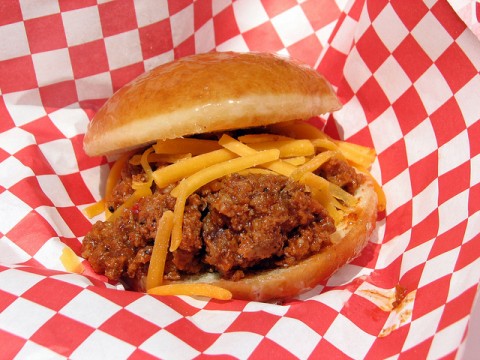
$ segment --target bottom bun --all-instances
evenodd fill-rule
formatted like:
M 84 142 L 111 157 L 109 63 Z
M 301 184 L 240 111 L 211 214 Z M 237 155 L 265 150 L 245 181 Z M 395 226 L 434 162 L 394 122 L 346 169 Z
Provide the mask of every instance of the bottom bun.
M 261 271 L 236 281 L 221 279 L 217 273 L 208 273 L 188 277 L 180 281 L 170 281 L 164 283 L 206 283 L 219 286 L 230 291 L 234 299 L 239 299 L 265 302 L 293 297 L 312 288 L 328 278 L 341 267 L 357 257 L 367 244 L 374 229 L 377 217 L 377 197 L 372 182 L 367 179 L 357 190 L 355 196 L 358 200 L 357 207 L 337 226 L 337 230 L 331 237 L 333 243 L 320 252 L 292 266 Z M 145 276 L 135 284 L 130 284 L 136 290 L 144 291 L 145 287 Z

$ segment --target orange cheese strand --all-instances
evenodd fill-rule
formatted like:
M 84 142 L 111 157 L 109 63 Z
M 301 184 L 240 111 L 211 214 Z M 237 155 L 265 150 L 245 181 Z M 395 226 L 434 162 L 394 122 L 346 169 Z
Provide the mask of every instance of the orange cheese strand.
M 105 211 L 105 200 L 103 199 L 99 201 L 91 205 L 90 205 L 83 210 L 87 217 L 91 219 L 92 218 L 95 216 L 99 215 Z
M 222 300 L 230 300 L 232 297 L 232 293 L 229 291 L 220 287 L 209 284 L 201 283 L 180 283 L 178 284 L 172 284 L 164 285 L 152 288 L 146 291 L 148 294 L 155 295 L 178 295 L 199 296 L 203 296 L 215 299 Z
M 84 268 L 82 264 L 75 253 L 70 247 L 67 246 L 63 248 L 62 253 L 60 257 L 60 262 L 61 260 L 62 264 L 67 271 L 73 273 L 81 274 L 84 270 Z
M 122 169 L 128 161 L 133 152 L 127 152 L 118 159 L 113 165 L 109 173 L 106 181 L 105 192 L 105 213 L 107 218 L 112 214 L 109 210 L 107 205 L 112 199 L 113 195 L 112 195 L 114 187 L 116 186 L 121 176 Z

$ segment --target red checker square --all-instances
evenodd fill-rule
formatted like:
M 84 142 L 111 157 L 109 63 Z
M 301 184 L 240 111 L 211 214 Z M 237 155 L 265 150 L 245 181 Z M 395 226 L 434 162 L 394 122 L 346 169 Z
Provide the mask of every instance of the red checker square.
M 9 153 L 4 150 L 0 148 L 0 162 L 3 162 L 4 161 L 11 156 Z M 3 186 L 2 188 L 1 186 L 0 189 L 4 190 Z M 1 129 L 0 131 L 1 133 Z
M 98 5 L 99 11 L 103 34 L 106 37 L 129 31 L 137 28 L 137 24 L 133 0 L 127 0 L 123 1 L 111 1 Z
M 444 28 L 450 35 L 454 39 L 461 35 L 467 27 L 465 23 L 459 17 L 452 13 L 452 8 L 448 1 L 440 1 L 435 3 L 435 5 L 431 9 L 432 14 L 437 18 Z
M 383 151 L 378 155 L 378 159 L 380 166 L 382 176 L 381 180 L 383 185 L 397 176 L 401 173 L 408 167 L 408 163 L 406 153 L 405 143 L 403 139 L 401 139 Z
M 389 101 L 378 82 L 372 77 L 357 91 L 357 96 L 364 109 L 367 116 L 367 121 L 371 121 L 375 119 L 385 111 L 390 105 Z
M 137 348 L 133 353 L 129 355 L 128 359 L 131 360 L 158 360 L 158 357 L 145 352 Z
M 300 319 L 307 325 L 318 333 L 323 335 L 328 329 L 338 315 L 338 311 L 333 309 L 330 307 L 321 303 L 314 301 L 305 301 L 302 303 L 298 303 L 291 306 L 286 315 L 293 318 Z
M 0 1 L 0 14 L 3 14 L 0 17 L 0 26 L 9 24 L 22 21 L 23 18 L 20 6 L 20 2 L 16 1 Z
M 459 90 L 469 81 L 477 75 L 478 75 L 478 71 L 475 66 L 465 53 L 456 42 L 453 42 L 442 54 L 436 61 L 435 64 L 442 74 L 453 92 L 455 93 Z
M 98 40 L 86 43 L 75 46 L 69 47 L 69 51 L 74 78 L 77 79 L 105 72 L 109 70 L 107 55 L 104 40 Z
M 480 141 L 477 140 L 480 139 L 480 121 L 477 121 L 469 127 L 467 133 L 468 131 L 468 136 L 470 140 L 470 150 L 471 158 L 475 157 L 475 156 L 480 154 Z
M 392 0 L 391 4 L 397 14 L 407 28 L 411 31 L 428 12 L 429 10 L 427 6 L 422 2 L 407 2 L 403 0 Z
M 9 189 L 12 193 L 31 207 L 36 208 L 40 206 L 53 206 L 53 204 L 49 198 L 44 194 L 38 182 L 36 177 L 28 177 L 23 179 Z
M 173 46 L 171 28 L 169 19 L 165 19 L 165 20 L 143 27 L 139 29 L 139 35 L 141 43 L 143 57 L 146 59 L 162 54 L 168 51 L 172 50 Z
M 284 46 L 276 31 L 271 22 L 268 21 L 263 24 L 256 27 L 242 34 L 248 46 L 251 51 L 269 51 L 274 52 L 279 50 L 283 48 Z
M 377 17 L 382 11 L 388 3 L 388 1 L 386 0 L 377 1 L 373 1 L 368 4 L 367 8 L 369 16 L 370 21 L 374 21 Z
M 60 10 L 63 12 L 74 10 L 97 5 L 97 0 L 78 0 L 74 1 L 68 0 L 59 0 Z
M 401 206 L 389 214 L 387 216 L 385 227 L 384 242 L 389 241 L 395 237 L 404 233 L 411 228 L 412 224 L 412 202 L 411 200 L 402 206 Z
M 432 65 L 432 61 L 410 33 L 393 52 L 392 54 L 412 82 L 414 82 Z
M 15 127 L 16 126 L 13 121 L 6 107 L 3 97 L 0 97 L 0 117 L 2 120 L 0 123 L 0 132 L 3 132 Z
M 215 44 L 219 45 L 241 33 L 236 22 L 235 17 L 234 11 L 232 6 L 228 6 L 213 18 L 214 27 L 215 31 Z
M 439 227 L 439 216 L 437 211 L 434 211 L 419 223 L 414 226 L 411 231 L 411 238 L 408 246 L 406 250 L 412 249 L 424 243 L 433 239 L 437 236 Z
M 478 246 L 478 241 L 480 241 L 480 235 L 477 235 L 471 240 L 463 244 L 460 250 L 455 267 L 455 271 L 457 271 L 464 268 L 464 267 L 473 263 L 480 257 L 480 249 Z
M 390 333 L 386 336 L 377 338 L 370 349 L 366 356 L 364 360 L 368 360 L 385 359 L 392 357 L 400 353 L 407 337 L 410 326 L 408 324 L 401 326 Z
M 24 23 L 31 53 L 37 53 L 66 47 L 67 45 L 61 14 L 52 14 L 54 15 L 44 16 L 27 20 Z
M 12 229 L 6 234 L 9 239 L 31 256 L 34 256 L 41 247 L 51 238 L 57 235 L 55 231 L 47 221 L 40 215 L 34 211 L 32 211 L 26 216 Z
M 115 337 L 135 346 L 139 346 L 140 345 L 159 330 L 158 326 L 155 325 L 148 321 L 143 319 L 123 308 L 112 316 L 99 327 L 99 329 Z
M 84 341 L 85 341 L 94 330 L 94 329 L 86 325 L 63 315 L 57 313 L 44 324 L 31 338 L 31 340 L 47 348 L 53 349 L 58 353 L 67 357 Z
M 191 55 L 195 53 L 195 40 L 194 35 L 192 35 L 180 44 L 174 49 L 174 56 L 175 58 L 179 58 Z
M 374 73 L 385 61 L 390 55 L 389 51 L 386 47 L 381 40 L 373 27 L 369 27 L 360 38 L 356 43 L 356 47 L 362 59 L 372 73 Z
M 82 134 L 71 138 L 71 143 L 73 147 L 79 170 L 84 170 L 89 169 L 96 166 L 102 165 L 106 163 L 106 157 L 90 157 L 86 155 L 83 149 L 83 141 L 84 135 Z
M 0 329 L 0 344 L 2 344 L 2 357 L 5 359 L 14 359 L 18 354 L 22 348 L 25 344 L 26 340 L 10 333 Z
M 479 202 L 480 196 L 480 184 L 478 184 L 470 188 L 469 201 L 469 214 L 473 214 L 480 210 L 480 200 Z
M 421 317 L 429 313 L 434 310 L 443 306 L 446 302 L 448 295 L 451 279 L 451 275 L 449 275 L 441 278 L 432 282 L 421 287 L 416 290 L 415 301 L 415 305 L 412 312 L 412 321 Z
M 327 357 L 329 359 L 349 359 L 349 357 L 339 349 L 332 344 L 324 338 L 322 338 L 315 348 L 310 356 L 311 359 L 322 359 Z M 325 355 L 328 354 L 328 356 Z
M 74 235 L 78 237 L 86 235 L 91 228 L 91 224 L 80 210 L 75 207 L 63 207 L 57 209 L 61 216 L 68 226 L 72 231 Z
M 12 92 L 20 91 L 35 88 L 38 86 L 31 56 L 24 56 L 2 61 L 0 61 L 0 88 L 4 94 Z
M 456 226 L 444 233 L 440 235 L 436 238 L 429 255 L 429 258 L 433 258 L 437 256 L 445 253 L 462 245 L 463 238 L 465 233 L 467 224 L 467 219 Z
M 360 18 L 362 12 L 363 12 L 365 5 L 366 4 L 358 1 L 354 1 L 352 6 L 348 12 L 348 16 L 356 21 L 358 21 Z
M 356 133 L 351 136 L 347 139 L 350 142 L 364 146 L 372 148 L 374 147 L 374 145 L 369 128 L 365 127 Z
M 288 47 L 288 51 L 292 57 L 298 59 L 303 62 L 313 67 L 316 63 L 321 53 L 322 49 L 322 45 L 316 35 L 313 34 Z
M 264 337 L 260 342 L 255 349 L 252 354 L 249 355 L 248 360 L 264 360 L 269 357 L 274 357 L 277 359 L 293 359 L 295 358 L 292 353 L 287 350 L 279 344 L 273 341 L 268 338 Z
M 398 119 L 398 121 L 403 133 L 406 134 L 419 125 L 422 121 L 426 119 L 428 115 L 423 105 L 422 101 L 414 87 L 412 86 L 395 102 L 392 105 L 394 111 Z
M 111 71 L 111 74 L 113 90 L 116 91 L 129 82 L 144 72 L 145 68 L 143 63 L 137 63 Z
M 22 130 L 23 129 L 34 135 L 36 140 L 37 144 L 41 144 L 60 139 L 65 137 L 64 136 L 53 123 L 48 116 L 44 116 L 34 121 L 28 123 L 22 126 Z M 29 149 L 29 151 L 36 152 L 39 147 L 31 146 L 24 149 Z M 39 157 L 34 159 L 38 161 Z
M 348 306 L 344 306 L 341 313 L 351 321 L 363 331 L 375 336 L 380 334 L 390 312 L 384 311 L 372 302 L 360 296 L 353 294 L 348 303 Z
M 347 55 L 339 51 L 332 47 L 329 47 L 323 56 L 321 63 L 319 65 L 318 69 L 321 73 L 325 75 L 332 84 L 337 86 L 340 84 L 343 77 L 343 66 L 346 61 Z
M 89 190 L 80 174 L 81 173 L 71 173 L 73 174 L 63 175 L 59 177 L 64 186 L 69 196 L 73 203 L 77 205 L 81 204 L 85 204 L 95 202 L 95 200 L 92 196 Z
M 47 277 L 33 286 L 22 295 L 22 298 L 24 298 L 51 309 L 57 311 L 61 310 L 66 305 L 77 295 L 83 290 L 83 288 L 61 281 L 50 278 Z M 51 295 L 55 293 L 55 297 Z
M 341 80 L 340 84 L 337 91 L 337 95 L 340 99 L 340 101 L 344 104 L 351 100 L 355 95 L 354 91 L 353 90 L 347 82 L 346 78 L 344 76 Z
M 466 127 L 460 107 L 454 97 L 453 97 L 448 100 L 430 116 L 431 123 L 434 130 L 436 139 L 439 147 L 443 145 L 463 131 Z
M 17 299 L 17 296 L 11 294 L 0 290 L 0 313 L 1 313 L 12 303 Z
M 42 103 L 49 113 L 57 109 L 62 108 L 77 102 L 78 98 L 75 83 L 72 79 L 71 81 L 65 81 L 46 86 L 39 89 Z
M 212 299 L 205 305 L 204 309 L 207 310 L 212 310 L 233 311 L 241 311 L 244 309 L 247 302 L 243 301 L 224 301 L 220 300 Z
M 191 4 L 193 2 L 190 0 L 168 0 L 168 7 L 170 16 L 171 16 L 179 12 Z
M 438 151 L 434 151 L 434 152 L 425 157 L 414 164 L 409 168 L 412 191 L 413 194 L 418 194 L 422 191 L 438 177 Z
M 423 359 L 427 359 L 431 348 L 433 337 L 431 337 L 426 340 L 402 352 L 400 358 L 401 360 L 406 359 L 406 360 Z
M 193 3 L 194 8 L 193 12 L 194 14 L 194 29 L 197 30 L 201 28 L 208 20 L 212 19 L 213 14 L 212 9 L 212 2 L 209 0 L 198 0 Z
M 261 0 L 262 6 L 263 4 L 264 9 L 269 17 L 272 18 L 293 7 L 297 5 L 297 2 L 294 0 L 277 1 L 275 0 Z
M 469 315 L 472 308 L 474 299 L 476 294 L 477 286 L 473 286 L 458 296 L 448 302 L 445 306 L 443 310 L 442 315 L 438 327 L 438 331 L 443 329 L 464 318 L 465 316 Z
M 465 163 L 450 171 L 440 176 L 438 180 L 439 186 L 439 203 L 440 205 L 452 198 L 458 194 L 469 188 L 470 182 L 470 162 L 465 162 Z
M 166 330 L 194 348 L 199 351 L 202 352 L 212 345 L 218 338 L 220 334 L 216 333 L 211 333 L 203 331 L 190 321 L 186 318 L 182 318 L 177 321 L 169 325 L 165 328 Z
M 300 5 L 314 30 L 316 31 L 337 20 L 341 12 L 337 4 L 334 0 L 307 0 Z M 280 3 L 277 1 L 272 1 L 275 3 Z M 286 3 L 282 1 L 281 4 Z M 320 12 L 319 9 L 323 9 Z
M 131 291 L 121 291 L 114 289 L 104 287 L 104 284 L 99 281 L 96 285 L 89 287 L 89 290 L 107 299 L 120 306 L 125 307 L 137 300 L 145 294 L 137 292 Z M 96 278 L 99 279 L 99 277 Z
M 176 311 L 184 316 L 192 316 L 198 313 L 199 309 L 192 306 L 180 298 L 175 296 L 164 296 L 162 297 L 158 297 L 158 300 Z M 220 304 L 228 304 L 228 302 L 221 301 Z
M 368 242 L 364 249 L 361 252 L 358 257 L 357 257 L 351 261 L 351 264 L 359 266 L 366 268 L 374 268 L 377 260 L 379 251 L 381 246 L 377 244 L 372 242 Z
M 240 332 L 244 331 L 256 333 L 262 335 L 267 334 L 279 319 L 280 317 L 275 315 L 263 312 L 242 312 L 228 328 L 225 332 Z

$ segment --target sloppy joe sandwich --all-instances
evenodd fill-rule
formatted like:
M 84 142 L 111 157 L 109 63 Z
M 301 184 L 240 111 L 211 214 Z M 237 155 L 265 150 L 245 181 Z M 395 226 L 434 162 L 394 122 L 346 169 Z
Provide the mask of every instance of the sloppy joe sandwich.
M 105 220 L 96 222 L 82 241 L 82 255 L 95 271 L 113 281 L 122 281 L 128 289 L 156 294 L 183 294 L 265 301 L 295 296 L 325 280 L 337 270 L 360 254 L 375 227 L 378 211 L 386 207 L 383 192 L 367 170 L 376 157 L 373 149 L 332 139 L 305 120 L 340 109 L 341 104 L 327 80 L 316 71 L 293 60 L 266 53 L 228 53 L 192 55 L 154 68 L 117 91 L 103 106 L 91 121 L 84 139 L 84 151 L 91 156 L 118 154 L 107 179 L 104 199 L 86 210 L 90 216 L 105 212 Z

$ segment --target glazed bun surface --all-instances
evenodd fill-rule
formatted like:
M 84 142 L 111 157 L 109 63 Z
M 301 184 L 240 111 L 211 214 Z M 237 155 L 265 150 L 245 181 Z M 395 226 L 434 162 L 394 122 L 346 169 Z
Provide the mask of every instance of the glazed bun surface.
M 87 155 L 94 156 L 115 153 L 138 147 L 160 140 L 210 132 L 260 126 L 296 119 L 301 120 L 337 110 L 342 106 L 332 88 L 325 78 L 316 71 L 295 61 L 265 53 L 243 53 L 219 52 L 189 56 L 160 66 L 142 75 L 116 92 L 101 108 L 90 123 L 84 139 L 84 148 Z

